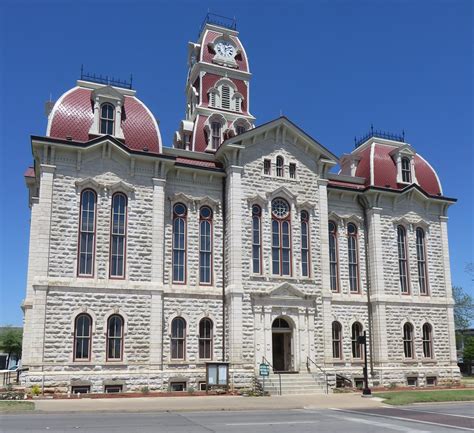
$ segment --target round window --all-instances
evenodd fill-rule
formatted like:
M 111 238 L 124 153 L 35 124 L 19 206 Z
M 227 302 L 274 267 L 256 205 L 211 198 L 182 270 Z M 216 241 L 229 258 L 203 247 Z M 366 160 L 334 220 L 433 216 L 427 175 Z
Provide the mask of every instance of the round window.
M 253 205 L 252 208 L 252 214 L 255 215 L 259 215 L 261 214 L 261 210 L 260 206 L 256 205 Z
M 209 207 L 205 206 L 200 209 L 200 217 L 203 219 L 207 219 L 211 218 L 212 214 L 212 210 Z
M 177 203 L 176 205 L 175 203 L 173 210 L 176 215 L 181 216 L 185 216 L 186 214 L 186 207 L 185 205 L 181 203 Z
M 331 220 L 328 225 L 330 233 L 331 232 L 335 232 L 335 228 L 336 228 L 334 223 Z
M 289 206 L 287 202 L 283 199 L 279 198 L 272 200 L 272 213 L 275 217 L 280 218 L 286 218 L 289 214 Z
M 349 234 L 353 235 L 357 233 L 357 229 L 355 225 L 351 223 L 349 224 L 348 224 L 347 228 L 348 234 Z

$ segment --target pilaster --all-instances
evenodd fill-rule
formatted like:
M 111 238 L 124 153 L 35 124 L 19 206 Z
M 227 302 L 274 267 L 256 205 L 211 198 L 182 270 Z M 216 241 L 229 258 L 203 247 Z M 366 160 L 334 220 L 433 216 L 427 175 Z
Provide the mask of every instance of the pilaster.
M 164 229 L 165 231 L 164 222 L 165 192 L 164 191 L 166 183 L 166 179 L 153 178 L 153 199 L 152 242 L 152 282 L 156 283 L 161 287 L 163 283 L 164 273 Z

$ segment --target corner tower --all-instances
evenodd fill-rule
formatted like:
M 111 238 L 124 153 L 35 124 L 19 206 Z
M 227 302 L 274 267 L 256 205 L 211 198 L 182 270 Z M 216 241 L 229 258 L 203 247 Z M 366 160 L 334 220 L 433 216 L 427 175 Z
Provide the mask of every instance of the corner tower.
M 186 86 L 186 106 L 185 119 L 181 121 L 179 129 L 175 134 L 173 142 L 175 148 L 201 152 L 214 152 L 224 140 L 241 133 L 253 127 L 255 119 L 250 113 L 249 86 L 250 75 L 248 60 L 245 50 L 239 39 L 235 20 L 208 13 L 203 23 L 197 43 L 189 42 L 188 47 L 188 65 L 189 69 Z

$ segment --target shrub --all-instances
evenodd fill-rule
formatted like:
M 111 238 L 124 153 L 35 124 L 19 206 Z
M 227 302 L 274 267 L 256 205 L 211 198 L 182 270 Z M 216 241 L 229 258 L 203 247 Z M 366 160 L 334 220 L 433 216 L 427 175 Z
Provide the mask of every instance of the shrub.
M 31 393 L 33 396 L 37 396 L 41 394 L 41 389 L 39 385 L 36 384 L 31 387 Z
M 139 390 L 144 394 L 149 394 L 150 391 L 148 386 L 144 386 Z
M 188 393 L 192 395 L 195 391 L 195 388 L 191 386 L 189 386 L 187 390 Z
M 395 382 L 391 382 L 388 386 L 389 389 L 392 390 L 396 389 L 397 387 L 397 383 Z

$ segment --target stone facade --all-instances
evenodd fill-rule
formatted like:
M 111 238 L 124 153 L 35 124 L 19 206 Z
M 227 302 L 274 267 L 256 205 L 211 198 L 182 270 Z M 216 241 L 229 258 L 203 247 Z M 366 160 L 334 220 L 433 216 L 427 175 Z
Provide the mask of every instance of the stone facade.
M 460 379 L 456 361 L 446 213 L 453 200 L 427 193 L 417 182 L 399 189 L 384 189 L 374 184 L 366 185 L 363 177 L 329 173 L 339 159 L 284 117 L 227 139 L 215 152 L 205 153 L 179 148 L 163 148 L 160 153 L 133 152 L 108 134 L 85 143 L 48 137 L 32 137 L 35 170 L 26 177 L 30 191 L 31 225 L 29 264 L 26 297 L 23 306 L 25 314 L 23 364 L 30 369 L 24 376 L 25 383 L 69 391 L 75 386 L 89 386 L 91 392 L 102 392 L 107 385 L 120 385 L 124 391 L 167 390 L 172 382 L 185 382 L 188 389 L 205 381 L 205 359 L 199 359 L 200 321 L 206 318 L 212 320 L 211 360 L 229 362 L 231 387 L 251 387 L 261 361 L 282 363 L 283 370 L 303 372 L 314 362 L 334 379 L 336 373 L 356 381 L 362 377 L 362 360 L 353 358 L 351 332 L 356 321 L 367 334 L 371 384 L 375 385 L 406 384 L 408 378 L 416 377 L 419 385 L 426 385 L 426 377 L 436 377 L 439 383 Z M 92 276 L 82 278 L 78 273 L 79 227 L 82 191 L 92 189 L 97 195 Z M 127 196 L 125 278 L 111 278 L 111 210 L 113 194 L 120 192 Z M 274 204 L 275 199 L 284 199 L 289 207 L 290 275 L 275 275 L 272 268 Z M 186 205 L 186 268 L 184 283 L 173 282 L 173 207 L 177 202 Z M 203 205 L 212 208 L 212 263 L 210 284 L 200 283 L 200 210 Z M 90 354 L 85 360 L 75 358 L 75 320 L 80 313 L 91 317 Z M 123 318 L 121 359 L 107 359 L 108 320 L 114 314 Z M 252 205 L 261 206 L 261 272 L 254 273 L 252 263 Z M 416 227 L 424 229 L 428 288 L 428 295 L 421 295 L 418 282 Z M 398 225 L 405 227 L 409 294 L 400 293 Z M 330 290 L 329 221 L 336 224 L 338 291 Z M 185 320 L 183 359 L 171 359 L 172 320 L 177 317 Z M 349 247 L 347 231 L 350 223 L 356 226 L 357 292 L 350 290 Z M 309 275 L 303 275 L 301 211 L 309 213 Z M 406 323 L 413 325 L 413 356 L 405 357 L 403 328 Z M 382 143 L 395 149 L 411 147 L 405 143 L 371 137 L 362 147 Z M 432 356 L 424 356 L 422 326 L 430 323 Z M 333 324 L 336 320 L 341 326 L 341 355 L 334 357 Z M 279 175 L 276 158 L 283 158 L 284 165 Z M 264 160 L 270 161 L 270 173 L 264 173 Z M 290 163 L 296 171 L 290 176 Z

